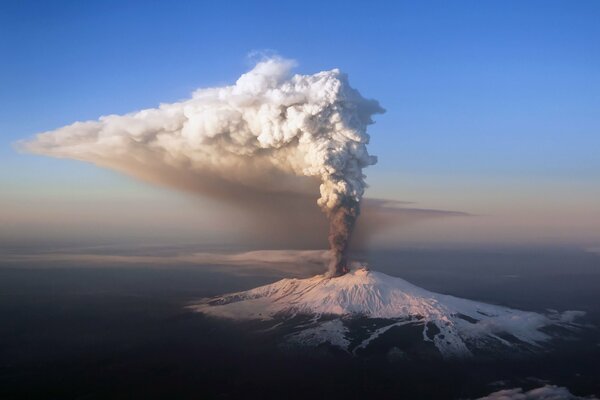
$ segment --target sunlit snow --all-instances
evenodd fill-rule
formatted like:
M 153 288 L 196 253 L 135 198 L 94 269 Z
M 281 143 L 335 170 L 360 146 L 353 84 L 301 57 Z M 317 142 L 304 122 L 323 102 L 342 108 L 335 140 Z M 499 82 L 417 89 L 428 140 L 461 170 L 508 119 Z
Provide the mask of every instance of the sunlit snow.
M 402 279 L 364 268 L 356 268 L 343 276 L 332 278 L 320 275 L 305 279 L 286 279 L 250 290 L 205 300 L 191 307 L 195 310 L 212 316 L 241 320 L 255 319 L 262 320 L 288 320 L 297 316 L 312 316 L 313 323 L 287 337 L 290 341 L 310 345 L 328 343 L 348 351 L 365 348 L 373 341 L 393 327 L 411 324 L 417 324 L 423 327 L 423 340 L 432 342 L 445 357 L 470 355 L 473 348 L 494 345 L 511 347 L 518 343 L 537 347 L 552 337 L 541 328 L 553 326 L 574 328 L 573 319 L 582 316 L 583 312 L 569 311 L 562 313 L 554 312 L 547 314 L 523 311 L 432 292 L 416 286 Z M 355 317 L 374 318 L 389 320 L 389 324 L 371 331 L 365 339 L 351 349 L 348 329 L 344 322 Z

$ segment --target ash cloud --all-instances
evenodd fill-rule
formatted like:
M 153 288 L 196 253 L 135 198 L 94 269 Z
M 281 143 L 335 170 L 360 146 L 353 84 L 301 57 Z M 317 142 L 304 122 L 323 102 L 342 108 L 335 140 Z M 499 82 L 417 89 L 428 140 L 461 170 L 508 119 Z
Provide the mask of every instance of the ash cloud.
M 363 168 L 376 163 L 376 157 L 369 155 L 367 127 L 373 123 L 372 115 L 385 112 L 376 101 L 366 99 L 350 86 L 346 75 L 335 69 L 310 75 L 292 75 L 293 61 L 279 58 L 271 58 L 258 63 L 252 70 L 242 75 L 234 85 L 196 90 L 190 99 L 128 114 L 103 116 L 95 121 L 78 122 L 55 130 L 38 134 L 34 139 L 20 143 L 20 148 L 33 153 L 92 162 L 97 165 L 117 170 L 143 180 L 225 200 L 254 210 L 267 208 L 282 199 L 292 199 L 289 203 L 296 203 L 295 197 L 319 192 L 316 203 L 329 219 L 329 241 L 332 252 L 331 275 L 340 274 L 366 186 Z M 279 205 L 285 209 L 286 201 Z M 299 211 L 291 207 L 288 212 Z

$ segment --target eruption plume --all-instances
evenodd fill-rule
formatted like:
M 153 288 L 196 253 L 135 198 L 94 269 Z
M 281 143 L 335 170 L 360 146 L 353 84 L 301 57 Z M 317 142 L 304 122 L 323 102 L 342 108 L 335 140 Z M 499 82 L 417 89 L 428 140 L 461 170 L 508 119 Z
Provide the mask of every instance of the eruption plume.
M 316 179 L 320 184 L 320 197 L 317 202 L 330 220 L 329 242 L 332 252 L 330 275 L 338 275 L 344 272 L 345 254 L 354 225 L 360 211 L 360 204 L 366 185 L 362 169 L 376 163 L 376 157 L 369 155 L 366 146 L 370 140 L 366 131 L 373 115 L 384 111 L 375 100 L 365 99 L 349 85 L 347 76 L 336 69 L 311 75 L 292 75 L 293 61 L 273 57 L 258 63 L 254 68 L 240 77 L 234 85 L 196 90 L 190 99 L 123 115 L 102 116 L 96 121 L 79 122 L 41 134 L 20 144 L 23 149 L 33 153 L 92 162 L 148 181 L 237 202 L 247 198 L 280 193 L 305 195 Z

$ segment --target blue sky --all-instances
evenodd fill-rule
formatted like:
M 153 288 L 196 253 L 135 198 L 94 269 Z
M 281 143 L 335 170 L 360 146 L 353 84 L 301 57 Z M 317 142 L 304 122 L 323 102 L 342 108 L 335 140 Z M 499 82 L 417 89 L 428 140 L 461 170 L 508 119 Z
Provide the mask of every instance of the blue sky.
M 504 198 L 518 208 L 520 203 L 535 202 L 535 192 L 559 199 L 567 187 L 571 197 L 564 202 L 566 208 L 591 204 L 590 195 L 596 195 L 600 173 L 600 3 L 593 1 L 462 1 L 452 2 L 252 1 L 211 2 L 59 1 L 5 1 L 0 4 L 0 184 L 14 198 L 32 196 L 72 198 L 78 190 L 89 197 L 149 190 L 111 172 L 76 162 L 19 154 L 11 147 L 15 141 L 80 120 L 95 119 L 102 114 L 123 113 L 187 97 L 195 88 L 232 83 L 253 64 L 249 53 L 268 50 L 299 61 L 298 72 L 307 73 L 338 67 L 349 74 L 351 83 L 367 97 L 376 98 L 388 110 L 371 129 L 371 153 L 379 155 L 379 164 L 368 172 L 373 194 L 420 202 L 425 205 L 474 212 L 485 210 L 486 192 L 492 200 L 500 192 L 532 193 L 529 200 L 516 196 Z M 472 197 L 483 196 L 477 206 Z

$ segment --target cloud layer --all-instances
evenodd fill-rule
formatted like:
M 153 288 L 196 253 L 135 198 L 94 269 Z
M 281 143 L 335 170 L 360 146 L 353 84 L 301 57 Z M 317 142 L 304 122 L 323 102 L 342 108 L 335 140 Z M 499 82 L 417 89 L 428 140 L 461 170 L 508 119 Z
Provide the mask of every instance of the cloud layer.
M 479 398 L 478 400 L 584 400 L 586 399 L 591 400 L 598 399 L 595 397 L 582 397 L 574 395 L 566 388 L 553 385 L 546 385 L 541 387 L 525 391 L 521 388 L 506 389 L 491 393 L 487 396 Z

